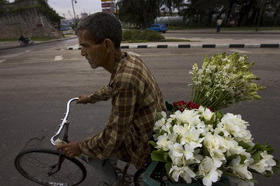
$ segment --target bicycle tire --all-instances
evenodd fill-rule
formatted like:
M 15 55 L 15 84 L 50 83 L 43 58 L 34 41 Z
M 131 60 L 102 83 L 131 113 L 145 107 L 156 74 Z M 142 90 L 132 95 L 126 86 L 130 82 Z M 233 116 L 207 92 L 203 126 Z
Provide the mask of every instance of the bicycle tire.
M 54 150 L 46 149 L 29 149 L 21 152 L 16 156 L 14 163 L 16 168 L 19 172 L 22 175 L 26 178 L 32 181 L 42 185 L 51 186 L 49 185 L 64 186 L 77 185 L 84 181 L 85 177 L 86 179 L 87 172 L 83 164 L 78 160 L 74 158 L 70 158 L 64 155 L 61 155 L 65 158 L 61 166 L 61 170 L 56 173 L 52 175 L 49 175 L 51 165 L 54 165 L 58 160 L 61 154 Z

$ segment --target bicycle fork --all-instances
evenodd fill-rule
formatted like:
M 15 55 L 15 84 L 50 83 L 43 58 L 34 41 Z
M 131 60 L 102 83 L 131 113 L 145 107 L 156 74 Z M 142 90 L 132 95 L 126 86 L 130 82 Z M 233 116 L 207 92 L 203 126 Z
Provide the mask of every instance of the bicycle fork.
M 50 171 L 48 173 L 49 176 L 51 176 L 56 173 L 60 171 L 62 164 L 66 158 L 65 159 L 65 155 L 60 152 L 59 152 L 60 154 L 58 160 L 59 161 L 55 164 L 50 166 Z M 69 124 L 71 123 L 67 122 L 66 122 L 63 127 L 64 131 L 63 138 L 63 142 L 69 143 L 68 138 L 68 134 Z

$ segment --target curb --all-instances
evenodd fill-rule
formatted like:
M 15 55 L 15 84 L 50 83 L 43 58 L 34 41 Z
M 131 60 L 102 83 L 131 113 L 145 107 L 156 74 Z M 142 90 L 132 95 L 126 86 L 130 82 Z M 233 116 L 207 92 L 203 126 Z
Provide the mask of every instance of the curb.
M 0 50 L 5 50 L 17 48 L 22 48 L 30 46 L 41 45 L 41 44 L 50 43 L 58 41 L 61 41 L 73 39 L 78 38 L 76 37 L 72 37 L 68 38 L 64 38 L 52 40 L 42 42 L 36 43 L 31 44 L 33 45 L 21 46 L 14 46 L 10 47 L 0 48 Z
M 153 45 L 132 45 L 134 44 L 128 45 L 121 45 L 121 49 L 136 49 L 155 48 L 280 48 L 280 44 L 275 44 L 276 43 L 272 44 L 196 44 L 190 45 L 192 44 L 171 44 Z M 68 49 L 66 50 L 79 50 L 82 48 L 78 46 L 70 46 L 66 48 Z

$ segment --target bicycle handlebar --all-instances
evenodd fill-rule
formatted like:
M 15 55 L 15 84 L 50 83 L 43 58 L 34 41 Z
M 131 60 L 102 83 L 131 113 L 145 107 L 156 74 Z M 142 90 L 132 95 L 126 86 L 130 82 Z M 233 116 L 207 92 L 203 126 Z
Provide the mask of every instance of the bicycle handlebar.
M 66 123 L 68 123 L 67 119 L 70 112 L 70 106 L 71 102 L 75 101 L 79 99 L 78 97 L 74 97 L 76 98 L 71 98 L 67 103 L 67 107 L 66 112 L 61 124 L 60 125 L 58 130 L 54 136 L 52 136 L 50 140 L 52 144 L 56 146 L 57 145 L 56 141 L 58 138 L 60 134 Z

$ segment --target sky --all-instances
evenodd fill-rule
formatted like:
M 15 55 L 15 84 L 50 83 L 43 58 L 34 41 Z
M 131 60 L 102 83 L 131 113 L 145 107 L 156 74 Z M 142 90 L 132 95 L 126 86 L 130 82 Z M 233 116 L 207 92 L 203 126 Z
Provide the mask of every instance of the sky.
M 92 13 L 101 11 L 101 0 L 76 0 L 77 3 L 74 3 L 74 7 L 75 9 L 76 15 L 80 15 L 81 13 L 85 13 L 92 14 Z M 49 5 L 58 13 L 62 16 L 68 18 L 73 18 L 73 12 L 71 0 L 48 0 Z
M 75 4 L 74 2 L 74 6 L 76 14 L 76 15 L 80 15 L 80 14 L 85 12 L 90 14 L 92 13 L 101 11 L 101 0 L 76 0 L 77 3 Z M 67 18 L 73 18 L 73 12 L 71 0 L 48 0 L 48 3 L 50 6 L 52 8 L 60 15 Z M 8 1 L 12 2 L 15 0 L 10 0 Z

